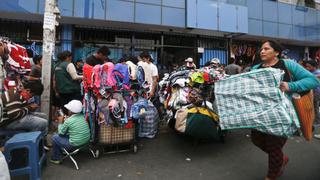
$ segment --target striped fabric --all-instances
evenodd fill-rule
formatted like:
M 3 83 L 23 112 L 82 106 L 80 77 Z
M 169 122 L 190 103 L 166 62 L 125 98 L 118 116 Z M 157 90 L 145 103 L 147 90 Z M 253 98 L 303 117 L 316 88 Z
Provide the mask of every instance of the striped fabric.
M 24 117 L 28 114 L 28 110 L 26 101 L 24 101 L 18 92 L 14 93 L 15 92 L 11 92 L 5 91 L 4 94 L 1 95 L 3 106 L 2 118 L 0 120 L 0 127 L 5 127 L 9 124 Z
M 220 121 L 221 128 L 224 129 L 252 128 L 262 132 L 278 136 L 289 137 L 300 127 L 298 118 L 295 111 L 292 103 L 287 96 L 281 92 L 279 88 L 283 73 L 280 69 L 265 68 L 238 75 L 232 76 L 224 80 L 218 81 L 215 86 L 215 93 Z
M 154 138 L 156 135 L 158 130 L 159 122 L 159 115 L 157 110 L 155 106 L 150 102 L 149 102 L 148 106 L 145 112 L 142 114 L 143 118 L 140 118 L 139 121 L 140 126 L 139 129 L 139 137 Z

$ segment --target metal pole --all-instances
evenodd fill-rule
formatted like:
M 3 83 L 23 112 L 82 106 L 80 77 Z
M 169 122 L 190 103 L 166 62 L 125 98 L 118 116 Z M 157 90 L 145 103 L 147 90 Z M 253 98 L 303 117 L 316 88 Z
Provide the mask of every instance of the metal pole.
M 43 53 L 42 77 L 42 81 L 44 88 L 43 95 L 42 93 L 41 100 L 41 112 L 45 113 L 47 115 L 47 119 L 51 119 L 51 92 L 52 58 L 54 54 L 55 48 L 55 43 L 56 25 L 59 25 L 56 21 L 56 16 L 60 14 L 59 10 L 57 6 L 56 0 L 46 0 L 45 5 L 45 9 L 43 27 Z

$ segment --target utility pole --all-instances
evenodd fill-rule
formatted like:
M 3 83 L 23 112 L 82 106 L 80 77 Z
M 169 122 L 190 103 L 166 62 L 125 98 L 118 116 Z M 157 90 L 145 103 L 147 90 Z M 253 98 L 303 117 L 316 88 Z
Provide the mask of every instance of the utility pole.
M 57 16 L 60 16 L 60 12 L 57 6 L 57 4 L 56 0 L 46 0 L 45 5 L 44 19 L 43 26 L 43 50 L 42 77 L 42 81 L 44 88 L 43 95 L 42 93 L 41 100 L 41 112 L 45 113 L 47 115 L 47 119 L 51 119 L 51 87 L 52 65 L 52 58 L 54 54 L 55 50 L 56 30 L 56 26 L 59 24 L 56 20 Z

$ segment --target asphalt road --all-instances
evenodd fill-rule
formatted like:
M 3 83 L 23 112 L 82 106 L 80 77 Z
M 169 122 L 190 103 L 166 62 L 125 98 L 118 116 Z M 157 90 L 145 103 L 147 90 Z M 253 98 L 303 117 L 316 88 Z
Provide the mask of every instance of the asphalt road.
M 244 130 L 234 131 L 229 134 L 224 144 L 220 143 L 204 142 L 196 145 L 187 138 L 179 136 L 170 130 L 161 133 L 154 139 L 144 139 L 139 142 L 139 149 L 137 153 L 130 152 L 111 154 L 106 154 L 97 159 L 93 159 L 89 152 L 81 152 L 75 156 L 81 169 L 77 171 L 70 160 L 66 160 L 62 165 L 55 165 L 48 162 L 48 166 L 43 171 L 42 179 L 49 180 L 97 180 L 101 179 L 116 180 L 203 180 L 263 180 L 266 174 L 267 168 L 267 155 L 252 144 L 248 135 L 250 131 Z M 315 139 L 310 142 L 306 142 L 302 137 L 294 137 L 289 140 L 285 147 L 285 152 L 289 157 L 289 163 L 286 168 L 284 173 L 280 180 L 320 180 L 320 140 Z

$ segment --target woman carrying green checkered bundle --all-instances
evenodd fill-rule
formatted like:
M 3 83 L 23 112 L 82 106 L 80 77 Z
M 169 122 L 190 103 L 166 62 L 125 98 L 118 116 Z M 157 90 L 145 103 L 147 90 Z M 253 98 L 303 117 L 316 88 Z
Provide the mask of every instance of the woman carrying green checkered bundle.
M 271 40 L 268 40 L 263 43 L 260 51 L 260 55 L 262 63 L 255 66 L 251 69 L 269 68 L 268 67 L 281 69 L 285 72 L 283 80 L 280 85 L 281 91 L 286 93 L 290 95 L 295 92 L 300 92 L 307 91 L 319 86 L 319 83 L 315 76 L 306 70 L 301 66 L 293 61 L 289 60 L 284 60 L 280 58 L 282 50 L 281 45 L 276 42 Z M 267 134 L 256 130 L 252 130 L 252 141 L 255 145 L 268 154 L 269 163 L 268 164 L 268 173 L 265 180 L 272 180 L 276 179 L 282 175 L 285 166 L 289 160 L 287 156 L 283 154 L 282 149 L 286 142 L 288 138 Z

